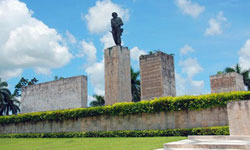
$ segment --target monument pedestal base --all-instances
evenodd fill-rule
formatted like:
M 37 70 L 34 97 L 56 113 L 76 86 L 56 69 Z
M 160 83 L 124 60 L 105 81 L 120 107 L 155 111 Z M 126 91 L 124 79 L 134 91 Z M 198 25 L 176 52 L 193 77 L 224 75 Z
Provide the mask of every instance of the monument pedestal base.
M 118 46 L 114 46 L 109 48 L 105 49 L 105 78 L 105 103 L 106 105 L 110 105 L 119 102 L 127 102 L 132 101 L 131 86 L 131 80 L 130 59 L 130 52 L 127 47 Z

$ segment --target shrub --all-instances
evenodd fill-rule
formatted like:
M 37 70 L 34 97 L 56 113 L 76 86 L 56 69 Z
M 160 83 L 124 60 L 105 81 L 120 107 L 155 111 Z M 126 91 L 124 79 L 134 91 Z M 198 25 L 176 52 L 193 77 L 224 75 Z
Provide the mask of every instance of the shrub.
M 162 97 L 149 101 L 143 101 L 135 103 L 131 102 L 118 103 L 111 105 L 86 108 L 82 108 L 59 110 L 54 111 L 38 112 L 22 114 L 7 116 L 0 116 L 0 124 L 2 125 L 12 123 L 30 122 L 45 121 L 60 121 L 70 119 L 75 119 L 79 118 L 96 116 L 105 115 L 111 115 L 115 116 L 120 115 L 128 115 L 142 113 L 154 113 L 163 111 L 167 112 L 170 111 L 193 110 L 198 110 L 216 107 L 225 107 L 229 101 L 246 100 L 250 99 L 250 92 L 230 92 L 228 93 L 212 94 L 196 96 L 191 96 L 169 97 Z
M 0 138 L 65 138 L 86 137 L 149 137 L 170 136 L 178 136 L 199 135 L 229 135 L 229 127 L 227 126 L 222 126 L 220 127 L 211 127 L 201 128 L 181 129 L 176 129 L 156 130 L 133 130 L 113 131 L 104 131 L 84 132 L 70 132 L 50 133 L 33 133 L 13 134 L 0 134 Z

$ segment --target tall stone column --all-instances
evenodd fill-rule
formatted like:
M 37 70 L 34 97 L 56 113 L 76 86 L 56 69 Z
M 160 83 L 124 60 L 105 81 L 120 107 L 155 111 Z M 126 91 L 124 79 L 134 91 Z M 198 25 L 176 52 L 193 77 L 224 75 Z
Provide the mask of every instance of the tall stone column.
M 141 99 L 144 100 L 148 100 L 152 99 L 156 97 L 171 96 L 176 96 L 175 77 L 174 61 L 174 57 L 171 55 L 166 54 L 160 51 L 157 51 L 156 53 L 145 55 L 141 55 L 140 58 L 140 65 L 141 85 Z
M 105 49 L 105 59 L 104 57 L 105 64 L 105 104 L 107 105 L 111 105 L 118 102 L 127 102 L 132 101 L 131 86 L 131 80 L 130 59 L 130 52 L 127 47 L 118 46 L 114 46 L 109 48 Z

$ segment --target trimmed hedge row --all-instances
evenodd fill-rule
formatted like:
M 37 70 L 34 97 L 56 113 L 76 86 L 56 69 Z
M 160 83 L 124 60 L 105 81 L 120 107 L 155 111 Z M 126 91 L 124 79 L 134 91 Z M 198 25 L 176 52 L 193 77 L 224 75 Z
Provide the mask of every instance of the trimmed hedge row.
M 66 138 L 87 137 L 146 137 L 167 136 L 178 136 L 199 135 L 229 135 L 229 127 L 227 126 L 223 126 L 221 127 L 210 127 L 202 128 L 182 129 L 177 129 L 157 130 L 134 130 L 114 131 L 105 131 L 85 132 L 71 132 L 51 133 L 33 133 L 13 134 L 0 134 L 0 138 Z
M 7 116 L 0 116 L 0 124 L 2 125 L 12 123 L 30 122 L 45 121 L 60 121 L 68 119 L 75 119 L 84 117 L 88 117 L 104 115 L 111 115 L 115 116 L 120 115 L 127 115 L 141 113 L 152 113 L 164 111 L 169 111 L 192 110 L 197 110 L 210 108 L 215 107 L 225 107 L 228 102 L 231 101 L 242 100 L 246 100 L 250 99 L 250 92 L 230 92 L 228 93 L 212 94 L 196 96 L 165 97 L 157 98 L 150 101 L 141 101 L 136 103 L 132 102 L 117 103 L 113 105 L 95 107 L 85 108 L 67 109 L 63 110 L 40 112 L 29 113 Z

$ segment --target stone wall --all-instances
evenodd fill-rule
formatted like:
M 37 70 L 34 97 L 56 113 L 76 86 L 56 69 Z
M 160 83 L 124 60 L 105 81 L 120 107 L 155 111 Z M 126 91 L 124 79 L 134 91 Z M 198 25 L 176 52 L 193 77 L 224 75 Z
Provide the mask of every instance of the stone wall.
M 157 52 L 152 54 L 144 55 L 140 56 L 140 66 L 141 86 L 141 99 L 145 100 L 149 100 L 155 98 L 155 97 L 172 96 L 176 96 L 175 80 L 174 61 L 174 57 L 171 55 L 166 54 L 160 51 Z
M 245 100 L 243 101 L 236 101 L 228 103 L 227 107 L 229 124 L 230 130 L 230 135 L 245 135 L 249 136 L 250 134 L 250 100 Z
M 62 122 L 52 121 L 50 122 L 46 121 L 34 123 L 21 123 L 5 125 L 0 125 L 0 133 L 32 133 L 55 132 L 62 132 L 101 131 L 127 130 L 132 130 L 155 129 L 163 129 L 186 128 L 204 127 L 215 126 L 223 126 L 228 125 L 227 111 L 226 107 L 217 107 L 219 108 L 214 108 L 197 111 L 192 110 L 188 111 L 166 112 L 162 112 L 150 114 L 146 113 L 133 115 L 119 116 L 103 116 L 83 118 L 72 120 L 60 121 Z
M 127 47 L 117 46 L 113 46 L 113 47 L 105 49 L 104 55 L 105 67 L 105 103 L 106 105 L 110 105 L 119 102 L 125 102 L 132 101 L 131 86 L 131 81 L 130 60 L 130 52 Z
M 210 79 L 211 93 L 218 93 L 234 91 L 244 91 L 245 89 L 244 87 L 243 76 L 237 73 L 233 72 L 231 73 L 223 74 L 213 75 L 215 76 L 210 76 Z
M 87 77 L 85 76 L 77 76 L 75 77 L 67 78 L 49 82 L 34 85 L 30 85 L 22 89 L 21 113 L 35 112 L 53 110 L 74 108 L 87 107 Z

